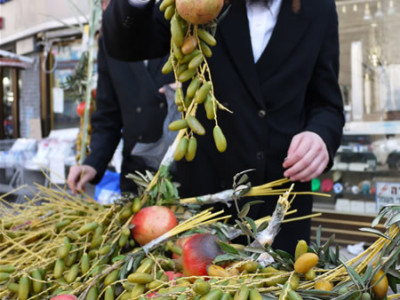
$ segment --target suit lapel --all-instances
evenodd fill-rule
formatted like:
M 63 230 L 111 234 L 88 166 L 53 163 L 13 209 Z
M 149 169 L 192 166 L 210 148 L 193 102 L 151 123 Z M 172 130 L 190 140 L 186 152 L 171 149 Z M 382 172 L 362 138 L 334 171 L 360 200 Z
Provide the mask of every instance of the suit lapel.
M 235 64 L 242 80 L 255 100 L 261 105 L 263 104 L 259 81 L 255 66 L 252 52 L 250 36 L 247 16 L 245 4 L 245 0 L 238 0 L 233 2 L 229 12 L 221 21 L 218 25 L 218 28 L 222 33 L 220 37 L 226 45 L 227 50 Z
M 307 16 L 305 9 L 308 8 L 303 4 L 307 1 L 302 1 L 302 7 L 300 13 L 296 14 L 292 12 L 292 0 L 282 0 L 282 3 L 277 22 L 267 46 L 262 55 L 257 63 L 257 68 L 260 79 L 262 81 L 266 79 L 277 70 L 280 66 L 291 54 L 296 45 L 300 41 L 308 26 L 310 20 Z
M 248 21 L 247 17 L 245 0 L 233 0 L 231 8 L 229 12 L 222 20 L 218 26 L 222 34 L 220 38 L 223 40 L 232 59 L 237 67 L 238 72 L 253 97 L 261 106 L 265 106 L 262 95 L 260 82 L 268 78 L 271 74 L 277 70 L 290 54 L 303 35 L 309 23 L 309 18 L 306 17 L 304 4 L 299 15 L 292 12 L 292 0 L 283 0 L 276 25 L 274 29 L 270 40 L 262 55 L 257 63 L 257 69 L 255 64 L 252 52 Z M 303 4 L 307 1 L 302 1 Z

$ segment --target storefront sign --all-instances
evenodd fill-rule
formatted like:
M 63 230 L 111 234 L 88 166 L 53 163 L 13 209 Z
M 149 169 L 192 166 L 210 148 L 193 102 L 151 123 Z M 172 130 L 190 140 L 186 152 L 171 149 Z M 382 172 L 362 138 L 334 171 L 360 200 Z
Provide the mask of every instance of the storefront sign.
M 376 198 L 377 208 L 378 210 L 382 208 L 384 206 L 388 204 L 400 204 L 400 182 L 376 182 Z

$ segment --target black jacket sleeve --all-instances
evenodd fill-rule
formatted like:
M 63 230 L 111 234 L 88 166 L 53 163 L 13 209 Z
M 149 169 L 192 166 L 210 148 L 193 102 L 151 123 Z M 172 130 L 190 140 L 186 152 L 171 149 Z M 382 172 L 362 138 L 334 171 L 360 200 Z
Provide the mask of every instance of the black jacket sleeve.
M 120 109 L 116 93 L 113 86 L 108 69 L 107 56 L 102 38 L 99 39 L 98 66 L 98 76 L 96 102 L 96 110 L 93 114 L 91 119 L 92 131 L 90 146 L 91 151 L 84 163 L 95 168 L 97 172 L 97 177 L 92 181 L 93 185 L 99 182 L 103 176 L 121 138 L 122 122 Z
M 116 0 L 111 2 L 104 14 L 103 21 L 103 28 L 105 44 L 109 55 L 117 59 L 135 61 L 165 56 L 168 53 L 170 45 L 170 37 L 169 22 L 165 20 L 157 5 L 151 0 L 147 6 L 140 8 L 134 7 L 126 0 Z

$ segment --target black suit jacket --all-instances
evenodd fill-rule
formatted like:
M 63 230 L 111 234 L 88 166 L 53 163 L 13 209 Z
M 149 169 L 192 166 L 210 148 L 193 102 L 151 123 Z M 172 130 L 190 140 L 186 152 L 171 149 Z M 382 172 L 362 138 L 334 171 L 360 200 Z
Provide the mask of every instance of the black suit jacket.
M 162 135 L 162 126 L 167 110 L 165 98 L 158 90 L 162 86 L 173 81 L 172 76 L 162 75 L 160 71 L 166 59 L 162 58 L 149 60 L 147 68 L 143 62 L 127 62 L 114 59 L 108 55 L 102 37 L 99 40 L 98 63 L 98 77 L 96 103 L 97 110 L 93 113 L 91 122 L 93 130 L 90 144 L 91 152 L 83 163 L 93 166 L 97 171 L 97 175 L 92 183 L 96 183 L 102 178 L 107 167 L 122 136 L 123 139 L 123 150 L 122 177 L 128 172 L 126 164 L 134 164 L 144 172 L 145 167 L 138 158 L 134 162 L 130 154 L 134 146 L 137 142 L 147 143 L 156 141 Z
M 292 0 L 283 0 L 277 22 L 268 45 L 258 62 L 254 64 L 245 4 L 245 0 L 233 0 L 229 12 L 218 24 L 216 34 L 217 46 L 212 48 L 213 56 L 208 60 L 217 99 L 234 113 L 222 112 L 218 113 L 218 123 L 226 136 L 228 147 L 226 153 L 219 153 L 215 148 L 212 136 L 213 122 L 206 119 L 202 110 L 198 109 L 200 122 L 206 127 L 207 134 L 198 138 L 198 154 L 192 163 L 180 162 L 178 166 L 178 178 L 182 184 L 179 192 L 184 196 L 193 196 L 214 192 L 231 187 L 233 175 L 249 168 L 256 170 L 249 173 L 253 186 L 284 177 L 282 164 L 293 136 L 303 131 L 313 131 L 320 135 L 326 144 L 330 155 L 331 161 L 340 143 L 344 121 L 342 100 L 338 80 L 338 67 L 339 55 L 337 15 L 334 0 L 302 0 L 301 12 L 295 14 L 292 10 Z M 158 8 L 150 5 L 143 9 L 132 8 L 126 0 L 117 0 L 112 2 L 104 16 L 106 45 L 111 55 L 124 59 L 139 59 L 159 56 L 168 52 L 170 38 L 169 27 Z M 308 239 L 309 225 L 307 220 L 302 227 L 297 221 L 281 230 L 295 236 L 294 242 L 298 238 Z M 297 197 L 293 205 L 302 215 L 311 213 L 312 201 L 310 197 Z M 271 213 L 276 201 L 266 201 L 264 205 L 253 209 L 251 215 L 257 218 Z M 310 183 L 296 183 L 296 190 L 310 190 Z M 278 245 L 290 251 L 294 250 L 294 244 Z

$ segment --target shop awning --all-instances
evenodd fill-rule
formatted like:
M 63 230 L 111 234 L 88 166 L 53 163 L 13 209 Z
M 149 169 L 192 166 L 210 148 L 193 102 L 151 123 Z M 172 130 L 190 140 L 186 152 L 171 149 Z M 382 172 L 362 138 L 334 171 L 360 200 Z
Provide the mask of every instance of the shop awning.
M 21 68 L 25 69 L 30 67 L 31 65 L 27 63 L 25 63 L 16 59 L 12 59 L 8 58 L 0 57 L 0 67 L 10 67 Z
M 34 62 L 34 58 L 27 57 L 20 55 L 4 50 L 0 50 L 0 67 L 10 67 L 23 68 L 25 69 L 31 67 Z

